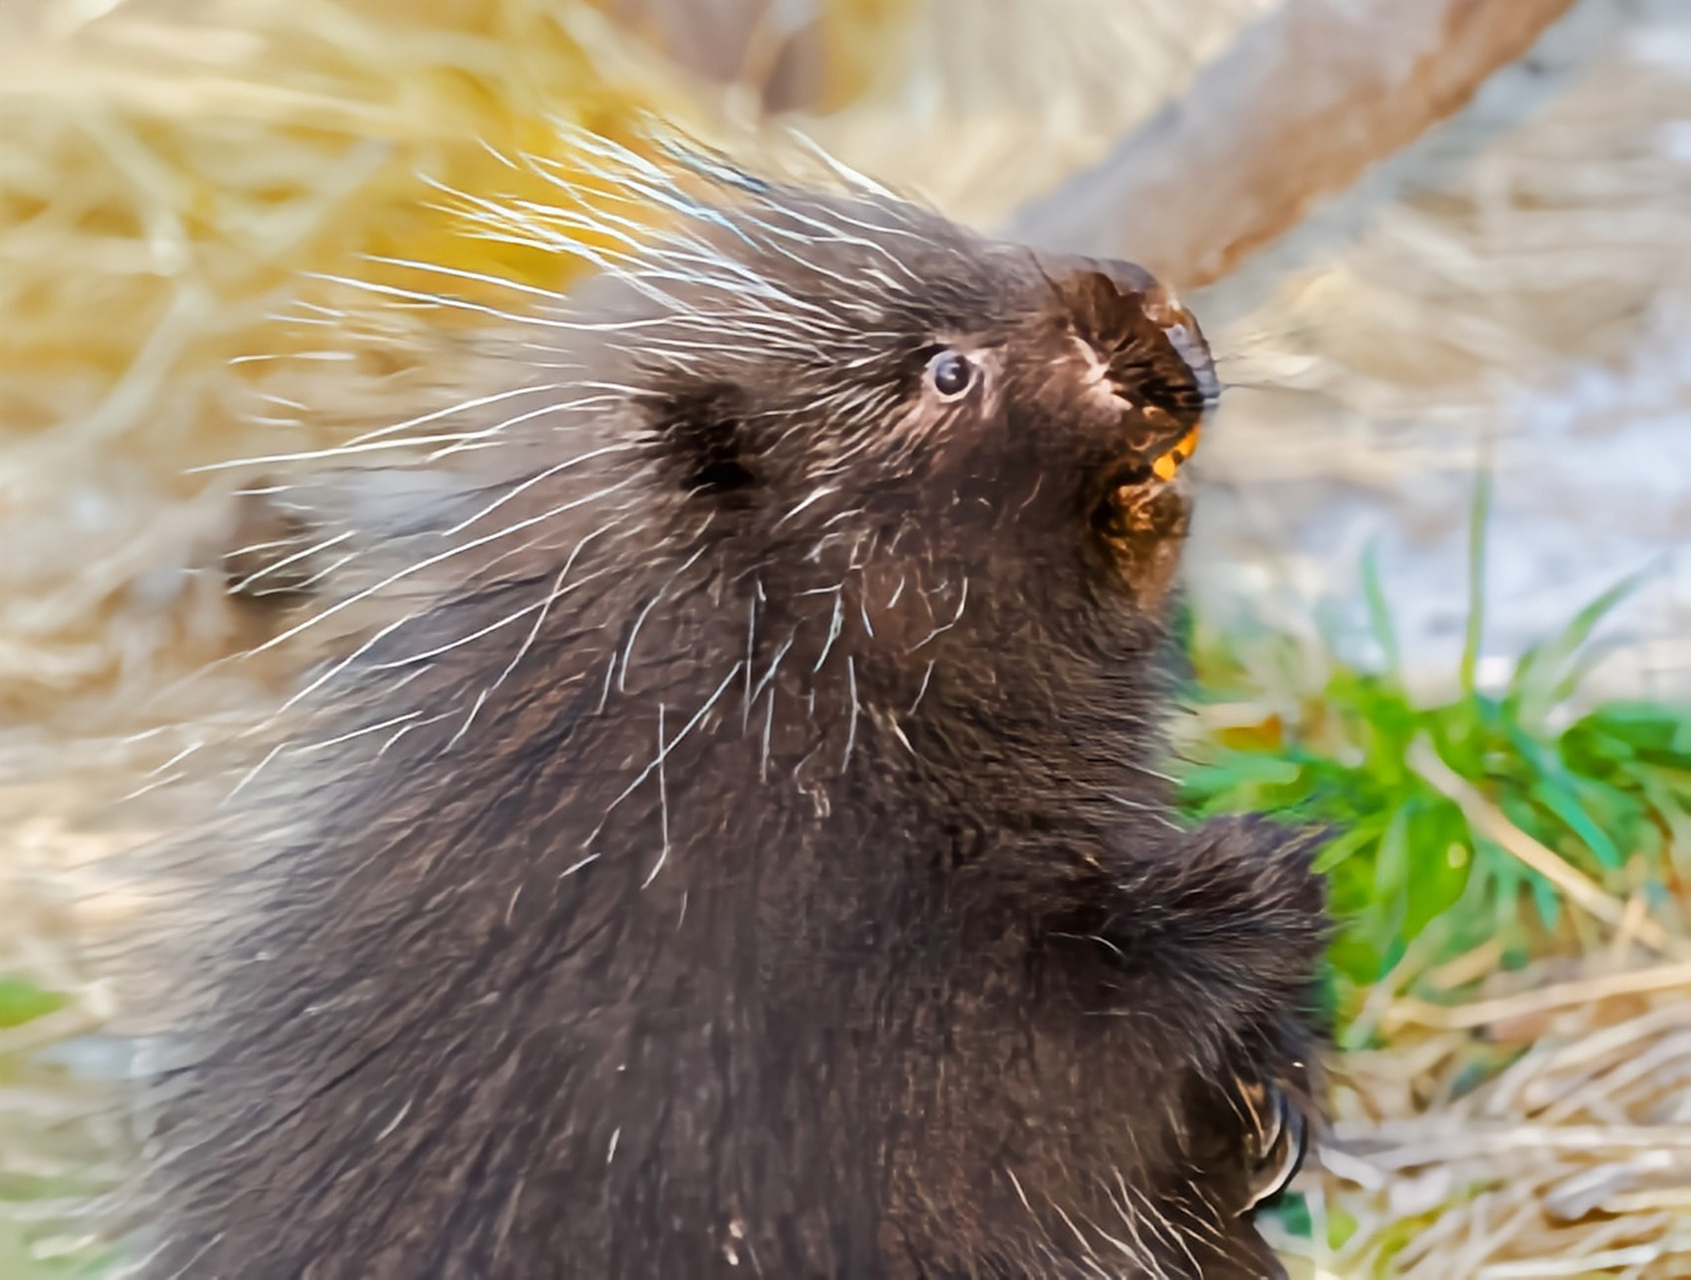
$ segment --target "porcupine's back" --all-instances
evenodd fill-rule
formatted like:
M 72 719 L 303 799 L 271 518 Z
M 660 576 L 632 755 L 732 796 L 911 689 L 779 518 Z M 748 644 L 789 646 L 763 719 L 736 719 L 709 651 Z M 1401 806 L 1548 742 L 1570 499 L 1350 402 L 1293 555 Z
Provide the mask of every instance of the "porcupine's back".
M 568 304 L 521 297 L 463 408 L 410 427 L 463 452 L 430 502 L 371 505 L 390 473 L 339 486 L 361 497 L 303 528 L 368 550 L 318 616 L 385 608 L 360 647 L 302 690 L 286 739 L 208 840 L 239 840 L 253 863 L 200 961 L 217 999 L 179 1041 L 188 1061 L 164 1114 L 155 1275 L 502 1276 L 1273 1275 L 1244 1212 L 1305 1074 L 1299 1006 L 1319 940 L 1320 898 L 1301 845 L 1258 825 L 1174 832 L 1158 775 L 1160 609 L 1186 511 L 1170 473 L 1214 387 L 1195 327 L 1149 279 L 1119 264 L 1040 261 L 879 197 L 825 198 L 656 170 L 624 157 L 622 181 L 679 216 L 660 248 L 623 244 L 628 260 Z

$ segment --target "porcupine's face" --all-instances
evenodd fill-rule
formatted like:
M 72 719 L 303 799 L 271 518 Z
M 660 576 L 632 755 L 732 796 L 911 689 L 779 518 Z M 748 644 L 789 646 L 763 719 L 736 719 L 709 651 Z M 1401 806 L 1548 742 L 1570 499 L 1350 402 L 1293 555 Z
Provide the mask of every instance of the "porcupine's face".
M 721 287 L 706 307 L 722 347 L 741 354 L 713 362 L 710 379 L 695 378 L 684 359 L 649 404 L 664 450 L 678 460 L 677 482 L 764 556 L 817 565 L 818 592 L 845 566 L 883 582 L 865 584 L 862 608 L 872 628 L 878 597 L 896 592 L 916 565 L 927 589 L 983 578 L 1027 608 L 1046 608 L 1084 631 L 1112 619 L 1155 617 L 1170 586 L 1188 510 L 1176 472 L 1193 450 L 1217 385 L 1205 344 L 1192 318 L 1148 273 L 1127 263 L 1040 257 L 1024 249 L 978 240 L 929 215 L 893 203 L 814 201 L 784 193 L 745 224 L 752 232 L 731 243 L 748 277 L 779 282 L 781 293 L 769 299 Z M 661 340 L 647 351 L 664 360 Z
M 1216 394 L 1207 348 L 1192 318 L 1146 273 L 1130 264 L 1084 260 L 1037 261 L 1035 279 L 1026 283 L 1023 314 L 1007 324 L 941 333 L 925 359 L 903 428 L 926 437 L 937 461 L 935 477 L 951 480 L 961 536 L 984 518 L 984 536 L 996 538 L 1036 578 L 1075 585 L 1100 607 L 1156 614 L 1169 588 L 1189 509 L 1177 472 L 1196 447 L 1202 418 Z

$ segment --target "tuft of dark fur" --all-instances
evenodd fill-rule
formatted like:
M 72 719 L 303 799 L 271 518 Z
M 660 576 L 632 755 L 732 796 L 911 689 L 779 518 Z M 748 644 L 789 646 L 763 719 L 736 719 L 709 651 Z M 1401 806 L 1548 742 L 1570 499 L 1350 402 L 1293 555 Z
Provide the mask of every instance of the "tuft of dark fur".
M 286 740 L 197 847 L 238 840 L 246 868 L 226 886 L 226 920 L 192 959 L 212 998 L 175 1039 L 155 1165 L 149 1277 L 317 1277 L 1262 1277 L 1282 1274 L 1249 1220 L 1267 1166 L 1309 1104 L 1313 1039 L 1306 1014 L 1326 919 L 1310 838 L 1254 818 L 1179 828 L 1162 775 L 1162 608 L 1186 503 L 1149 465 L 1193 428 L 1214 392 L 1195 326 L 1154 283 L 1126 264 L 1044 260 L 878 195 L 820 196 L 741 182 L 689 194 L 628 160 L 633 194 L 670 208 L 676 224 L 574 298 L 511 308 L 487 387 L 425 430 L 466 446 L 444 498 L 339 508 L 375 565 L 323 613 L 366 598 L 391 601 L 391 617 L 301 691 Z M 936 395 L 926 370 L 947 349 L 970 360 L 975 382 L 957 399 Z

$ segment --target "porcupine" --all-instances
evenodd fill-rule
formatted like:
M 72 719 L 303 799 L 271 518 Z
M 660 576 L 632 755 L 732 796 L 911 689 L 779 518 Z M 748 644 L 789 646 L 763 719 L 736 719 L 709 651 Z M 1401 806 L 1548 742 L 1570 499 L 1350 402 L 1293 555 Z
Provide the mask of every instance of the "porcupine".
M 1188 312 L 1129 263 L 1058 258 L 987 240 L 873 189 L 821 194 L 693 164 L 676 170 L 624 156 L 626 189 L 670 218 L 654 238 L 602 221 L 608 270 L 566 299 L 522 287 L 480 393 L 427 427 L 476 444 L 443 499 L 365 517 L 361 536 L 401 566 L 356 595 L 401 593 L 401 611 L 299 693 L 312 749 L 278 756 L 236 801 L 229 825 L 252 860 L 229 894 L 231 925 L 195 959 L 215 997 L 179 1039 L 156 1171 L 150 1276 L 309 1277 L 1264 1277 L 1284 1274 L 1252 1224 L 1252 1208 L 1290 1176 L 1311 1121 L 1311 991 L 1326 921 L 1310 836 L 1255 818 L 1175 823 L 1161 727 L 1168 698 L 1163 617 L 1189 508 L 1179 468 L 1218 389 L 1207 348 Z

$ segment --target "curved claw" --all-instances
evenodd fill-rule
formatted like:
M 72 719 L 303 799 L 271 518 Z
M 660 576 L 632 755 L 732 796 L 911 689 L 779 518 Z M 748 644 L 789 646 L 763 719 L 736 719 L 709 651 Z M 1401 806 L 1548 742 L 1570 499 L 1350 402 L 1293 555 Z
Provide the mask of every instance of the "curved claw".
M 1303 1110 L 1285 1090 L 1277 1085 L 1241 1082 L 1240 1095 L 1254 1128 L 1247 1141 L 1247 1153 L 1250 1164 L 1248 1201 L 1243 1211 L 1248 1212 L 1282 1194 L 1300 1170 L 1308 1147 L 1308 1124 Z

